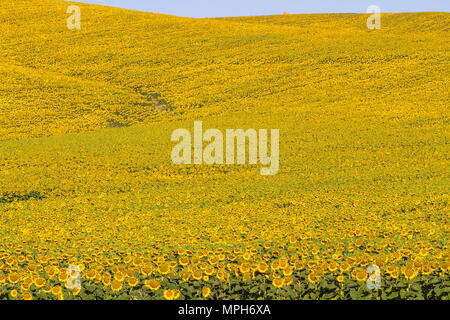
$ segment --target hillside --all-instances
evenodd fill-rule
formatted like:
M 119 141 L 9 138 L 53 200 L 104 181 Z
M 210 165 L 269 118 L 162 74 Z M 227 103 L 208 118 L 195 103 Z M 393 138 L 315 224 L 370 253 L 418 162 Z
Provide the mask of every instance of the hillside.
M 61 1 L 37 0 L 30 6 L 28 1 L 5 1 L 0 4 L 3 18 L 1 22 L 2 37 L 0 41 L 2 94 L 0 117 L 9 119 L 0 129 L 1 140 L 95 130 L 107 126 L 110 121 L 127 124 L 167 119 L 188 119 L 233 112 L 255 113 L 280 112 L 319 115 L 344 112 L 353 117 L 376 117 L 381 120 L 390 117 L 393 111 L 410 120 L 417 118 L 441 119 L 442 113 L 440 106 L 448 96 L 443 96 L 441 90 L 448 82 L 448 40 L 448 13 L 408 14 L 383 14 L 384 28 L 373 33 L 366 28 L 367 15 L 302 15 L 215 19 L 191 19 L 82 4 L 82 30 L 67 30 L 66 24 L 68 3 Z M 169 115 L 156 112 L 151 96 L 160 97 L 175 109 Z M 398 106 L 398 97 L 403 97 L 402 105 Z

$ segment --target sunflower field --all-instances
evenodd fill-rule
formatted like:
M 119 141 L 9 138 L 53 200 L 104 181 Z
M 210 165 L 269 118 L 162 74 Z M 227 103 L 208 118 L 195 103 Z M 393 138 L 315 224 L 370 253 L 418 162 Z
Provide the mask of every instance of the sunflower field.
M 449 134 L 450 17 L 448 13 L 382 14 L 382 29 L 368 30 L 366 14 L 329 14 L 193 19 L 56 0 L 1 0 L 0 5 L 0 300 L 143 299 L 244 299 L 248 300 L 351 299 L 450 299 Z M 171 160 L 171 133 L 180 127 L 192 130 L 194 121 L 203 121 L 204 128 L 280 129 L 280 168 L 277 175 L 261 176 L 258 165 L 175 165 Z M 73 3 L 81 8 L 81 30 L 68 30 L 66 8 Z

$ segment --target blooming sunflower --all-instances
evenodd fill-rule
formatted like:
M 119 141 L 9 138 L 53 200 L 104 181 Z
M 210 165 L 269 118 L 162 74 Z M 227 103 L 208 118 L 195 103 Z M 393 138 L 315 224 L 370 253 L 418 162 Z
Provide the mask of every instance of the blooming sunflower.
M 161 286 L 160 282 L 159 281 L 155 279 L 150 279 L 152 280 L 145 280 L 144 285 L 145 283 L 145 286 L 154 291 L 158 290 Z
M 283 287 L 284 283 L 284 278 L 275 278 L 277 279 L 273 279 L 272 283 L 274 287 L 279 288 Z
M 340 265 L 340 270 L 341 272 L 345 272 L 349 270 L 351 267 L 349 263 L 345 261 Z
M 283 258 L 279 260 L 279 267 L 280 269 L 284 269 L 288 267 L 288 259 L 284 258 Z
M 209 287 L 203 287 L 202 291 L 202 295 L 204 298 L 208 298 L 209 294 L 210 296 L 211 290 Z
M 92 269 L 88 269 L 90 270 L 87 270 L 86 274 L 86 278 L 89 280 L 91 280 L 95 279 L 97 273 L 96 270 Z
M 287 267 L 283 269 L 283 274 L 286 276 L 291 276 L 293 273 L 293 268 L 291 267 Z
M 10 296 L 14 299 L 16 299 L 18 295 L 18 291 L 14 289 L 10 292 Z
M 404 267 L 402 271 L 403 274 L 407 280 L 411 280 L 415 278 L 418 274 L 418 269 L 417 269 L 410 267 Z
M 142 267 L 141 271 L 143 275 L 148 276 L 152 274 L 153 270 L 153 269 L 152 265 L 148 264 L 143 267 Z
M 243 274 L 247 273 L 248 271 L 249 273 L 250 267 L 246 264 L 242 264 L 240 267 L 240 272 Z
M 215 269 L 213 266 L 210 266 L 206 268 L 204 272 L 205 272 L 206 275 L 210 276 L 214 274 L 216 270 Z
M 308 281 L 314 284 L 318 282 L 319 281 L 319 277 L 317 277 L 315 273 L 311 272 L 308 275 Z
M 180 265 L 185 266 L 189 263 L 189 258 L 186 256 L 182 256 L 179 260 Z
M 20 278 L 19 274 L 15 273 L 10 273 L 8 276 L 8 280 L 11 284 L 15 284 L 19 282 Z
M 23 297 L 24 300 L 33 300 L 33 297 L 29 292 L 25 292 L 22 297 Z
M 290 276 L 286 276 L 284 279 L 284 285 L 287 285 L 288 286 L 292 284 L 293 282 L 293 278 Z
M 176 289 L 174 289 L 173 291 L 172 289 L 173 295 L 173 300 L 175 300 L 179 298 L 181 294 L 180 290 Z
M 173 300 L 175 296 L 174 292 L 172 291 L 174 290 L 164 290 L 164 291 L 163 295 L 166 300 Z
M 131 287 L 135 287 L 138 283 L 139 282 L 137 278 L 133 276 L 133 277 L 128 278 L 128 282 L 127 280 L 129 286 Z
M 355 273 L 355 277 L 357 281 L 361 282 L 366 281 L 366 280 L 368 276 L 366 270 L 359 268 L 361 269 L 358 269 Z
M 102 277 L 102 281 L 103 285 L 107 287 L 108 286 L 111 284 L 111 275 L 108 273 L 104 273 Z
M 202 278 L 202 274 L 201 270 L 197 269 L 195 269 L 192 273 L 192 277 L 196 280 L 201 280 Z
M 79 287 L 77 288 L 72 289 L 72 293 L 74 296 L 78 296 L 81 291 L 81 288 Z
M 267 263 L 263 262 L 260 262 L 258 265 L 258 271 L 261 273 L 266 273 L 268 271 L 268 267 Z
M 248 273 L 243 274 L 242 279 L 243 282 L 245 282 L 251 278 L 252 276 L 250 272 L 246 272 Z
M 51 289 L 51 293 L 55 295 L 55 296 L 59 296 L 57 295 L 62 294 L 62 287 L 58 285 L 59 286 L 56 286 Z
M 111 289 L 115 292 L 117 292 L 121 290 L 122 288 L 122 282 L 115 279 L 111 282 Z
M 163 275 L 167 275 L 169 273 L 170 269 L 170 267 L 168 263 L 166 262 L 162 262 L 164 263 L 160 263 L 157 269 L 158 272 Z
M 339 266 L 338 265 L 335 261 L 333 261 L 328 265 L 328 269 L 332 272 L 336 271 L 337 270 Z

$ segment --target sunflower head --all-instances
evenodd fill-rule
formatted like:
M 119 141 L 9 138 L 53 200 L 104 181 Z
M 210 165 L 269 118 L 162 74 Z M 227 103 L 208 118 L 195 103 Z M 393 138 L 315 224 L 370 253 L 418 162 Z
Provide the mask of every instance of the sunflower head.
M 275 278 L 277 279 L 273 279 L 272 283 L 274 287 L 278 288 L 282 288 L 284 284 L 284 279 L 282 278 Z
M 204 298 L 208 298 L 211 292 L 211 289 L 208 287 L 204 287 L 202 290 L 202 295 Z

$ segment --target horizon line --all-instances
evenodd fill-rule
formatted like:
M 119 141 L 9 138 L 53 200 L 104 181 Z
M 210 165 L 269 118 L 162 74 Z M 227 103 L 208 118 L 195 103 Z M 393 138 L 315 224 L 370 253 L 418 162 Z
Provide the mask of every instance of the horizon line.
M 119 9 L 139 12 L 165 15 L 182 18 L 199 19 L 209 19 L 232 18 L 253 17 L 272 16 L 285 15 L 284 12 L 276 13 L 253 15 L 247 15 L 225 16 L 195 16 L 197 17 L 189 16 L 184 16 L 167 13 L 150 11 L 139 9 L 126 8 L 117 6 L 91 3 L 75 1 L 67 0 L 61 0 L 61 1 L 81 4 L 84 5 L 100 6 L 102 7 Z M 361 14 L 368 15 L 374 13 L 360 12 L 302 12 L 298 13 L 285 11 L 289 13 L 286 15 L 309 15 L 332 14 Z M 424 13 L 450 13 L 446 11 L 439 11 L 431 10 L 429 11 L 399 11 L 381 12 L 381 14 L 401 14 Z

